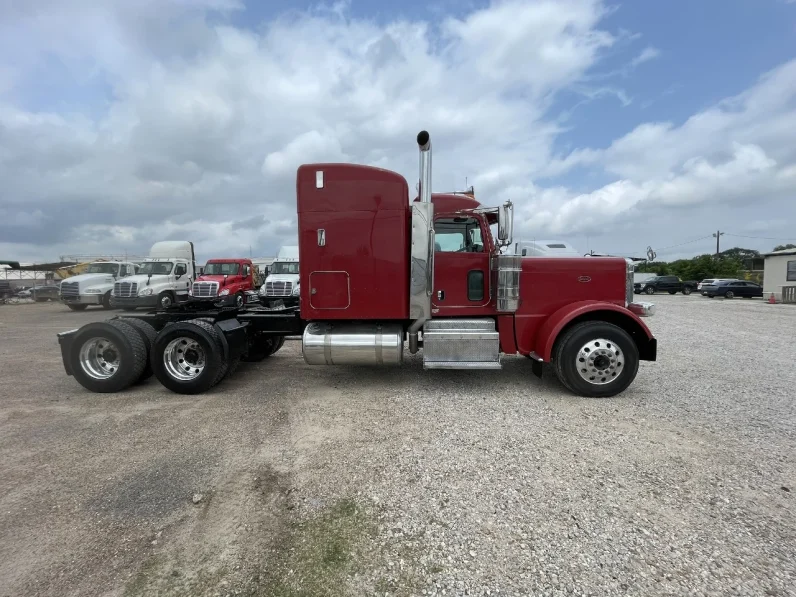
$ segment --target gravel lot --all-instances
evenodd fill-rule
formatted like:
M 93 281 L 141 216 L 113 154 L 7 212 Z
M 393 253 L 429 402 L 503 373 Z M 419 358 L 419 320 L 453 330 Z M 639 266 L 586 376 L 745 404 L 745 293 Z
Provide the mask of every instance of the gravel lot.
M 637 381 L 622 396 L 602 401 L 568 395 L 549 371 L 538 381 L 524 358 L 506 358 L 503 372 L 423 371 L 421 360 L 412 356 L 401 369 L 312 368 L 303 363 L 298 342 L 289 342 L 272 359 L 240 367 L 237 376 L 198 398 L 171 394 L 153 379 L 118 395 L 90 394 L 63 373 L 55 333 L 109 316 L 103 311 L 71 312 L 56 303 L 0 307 L 0 595 L 495 595 L 796 595 L 796 366 L 796 308 L 751 301 L 657 295 L 658 313 L 648 321 L 659 340 L 659 362 L 642 363 Z

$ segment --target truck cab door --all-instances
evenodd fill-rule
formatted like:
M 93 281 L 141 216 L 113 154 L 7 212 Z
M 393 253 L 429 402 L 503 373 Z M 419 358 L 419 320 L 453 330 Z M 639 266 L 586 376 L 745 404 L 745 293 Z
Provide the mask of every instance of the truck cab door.
M 174 271 L 175 284 L 176 294 L 187 294 L 191 283 L 188 265 L 182 262 L 178 262 L 175 266 Z
M 489 236 L 481 220 L 471 216 L 439 216 L 435 221 L 434 288 L 432 299 L 432 314 L 438 316 L 474 316 L 492 312 L 490 305 L 490 279 L 489 270 L 491 245 L 484 242 Z

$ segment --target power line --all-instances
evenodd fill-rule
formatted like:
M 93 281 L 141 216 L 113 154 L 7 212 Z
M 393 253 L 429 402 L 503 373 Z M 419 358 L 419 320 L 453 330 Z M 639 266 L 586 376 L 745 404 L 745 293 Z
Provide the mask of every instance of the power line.
M 752 239 L 763 240 L 772 240 L 785 241 L 796 242 L 793 238 L 787 238 L 767 237 L 763 237 L 742 235 L 730 233 L 726 233 L 726 235 L 736 237 Z
M 714 236 L 712 234 L 706 236 L 695 239 L 681 243 L 661 248 L 660 251 L 681 246 L 692 243 L 711 238 Z

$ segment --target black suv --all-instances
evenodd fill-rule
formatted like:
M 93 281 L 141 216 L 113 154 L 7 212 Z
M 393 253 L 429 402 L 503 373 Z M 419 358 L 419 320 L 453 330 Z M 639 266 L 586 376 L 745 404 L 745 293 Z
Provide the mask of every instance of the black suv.
M 634 283 L 634 291 L 636 294 L 643 293 L 651 295 L 657 292 L 667 292 L 672 295 L 681 292 L 685 295 L 691 294 L 697 287 L 697 281 L 682 281 L 678 276 L 656 276 L 639 283 Z

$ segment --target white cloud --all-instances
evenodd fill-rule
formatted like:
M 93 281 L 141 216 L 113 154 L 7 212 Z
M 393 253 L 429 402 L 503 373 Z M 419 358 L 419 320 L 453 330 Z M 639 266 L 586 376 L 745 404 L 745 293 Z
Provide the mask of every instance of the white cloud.
M 644 63 L 654 59 L 660 56 L 660 52 L 657 48 L 651 47 L 645 47 L 639 55 L 634 58 L 630 63 L 630 67 L 634 68 Z
M 602 148 L 584 148 L 556 157 L 552 148 L 561 131 L 555 99 L 566 89 L 588 97 L 611 94 L 627 106 L 632 98 L 612 81 L 593 90 L 587 80 L 605 51 L 633 35 L 608 31 L 602 24 L 607 8 L 598 0 L 507 1 L 435 22 L 400 19 L 381 24 L 354 16 L 349 3 L 283 15 L 248 31 L 231 25 L 225 17 L 243 8 L 237 1 L 209 0 L 190 4 L 178 0 L 104 3 L 54 0 L 38 11 L 21 4 L 0 8 L 0 178 L 3 182 L 0 251 L 8 256 L 54 258 L 63 252 L 142 251 L 163 238 L 191 238 L 204 258 L 216 253 L 267 253 L 295 235 L 295 168 L 304 161 L 353 161 L 398 170 L 414 189 L 417 161 L 414 135 L 428 128 L 434 141 L 434 190 L 462 189 L 466 176 L 482 200 L 492 204 L 509 196 L 518 204 L 519 233 L 568 236 L 623 231 L 641 209 L 669 209 L 782 197 L 793 191 L 796 147 L 788 138 L 795 119 L 796 63 L 782 66 L 746 92 L 693 116 L 683 124 L 649 122 Z M 543 187 L 544 176 L 565 176 L 577 168 L 611 181 L 599 188 Z M 36 81 L 60 80 L 71 103 L 65 109 L 60 97 L 42 97 Z M 624 63 L 636 66 L 656 58 L 658 50 L 648 47 Z

